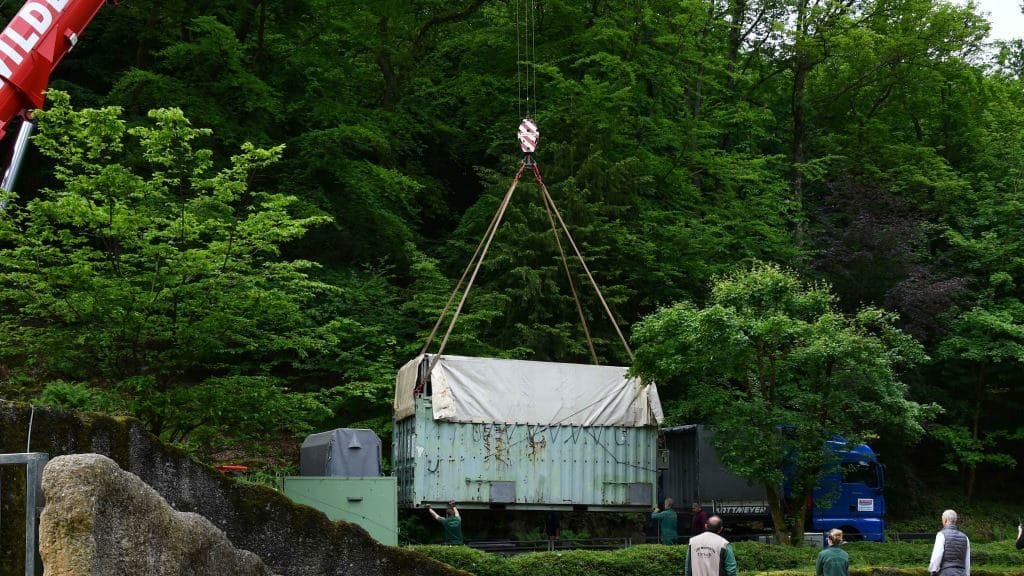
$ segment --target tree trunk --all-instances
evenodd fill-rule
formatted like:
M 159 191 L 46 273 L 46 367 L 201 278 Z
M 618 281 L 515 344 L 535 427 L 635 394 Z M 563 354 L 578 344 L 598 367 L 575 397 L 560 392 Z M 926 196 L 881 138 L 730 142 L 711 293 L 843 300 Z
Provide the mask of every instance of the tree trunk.
M 264 0 L 249 0 L 242 7 L 237 30 L 236 35 L 240 43 L 244 43 L 251 32 L 259 8 L 264 4 Z
M 144 30 L 138 36 L 139 40 L 135 60 L 135 67 L 141 70 L 147 69 L 149 63 L 150 41 L 149 39 L 160 22 L 160 16 L 162 5 L 161 0 L 153 0 L 148 13 Z
M 810 68 L 802 63 L 798 62 L 794 71 L 794 75 L 791 104 L 792 116 L 792 180 L 793 198 L 796 209 L 795 237 L 797 246 L 802 246 L 804 233 L 802 220 L 803 196 L 803 182 L 801 165 L 804 161 L 804 152 L 805 126 L 803 97 Z
M 803 544 L 803 540 L 806 523 L 806 518 L 808 507 L 808 503 L 811 497 L 811 493 L 805 493 L 800 497 L 798 506 L 793 510 L 792 519 L 792 524 L 789 528 L 790 532 L 790 545 L 795 546 L 799 546 Z
M 746 14 L 748 7 L 748 0 L 731 0 L 729 10 L 731 22 L 728 37 L 726 60 L 726 69 L 727 75 L 725 92 L 727 101 L 736 102 L 736 93 L 738 62 L 741 46 L 743 42 L 743 28 L 746 21 Z M 724 131 L 719 140 L 720 149 L 727 150 L 733 145 L 734 137 L 734 132 L 731 128 Z
M 980 439 L 980 423 L 984 398 L 985 372 L 986 364 L 980 364 L 975 385 L 975 404 L 972 419 L 972 439 L 977 443 Z M 968 468 L 968 473 L 965 498 L 968 503 L 972 500 L 975 487 L 976 477 L 976 464 L 971 463 Z
M 782 502 L 776 486 L 765 484 L 766 493 L 769 506 L 770 515 L 772 520 L 774 533 L 777 542 L 782 545 L 790 545 L 790 534 L 787 528 L 784 514 L 782 508 Z
M 382 98 L 382 107 L 386 110 L 393 110 L 398 100 L 398 78 L 393 66 L 391 58 L 391 54 L 386 41 L 382 41 L 381 47 L 378 51 L 376 60 L 383 77 L 384 85 L 384 92 Z M 388 36 L 389 28 L 388 17 L 382 17 L 378 25 L 378 30 L 382 39 L 386 39 Z
M 735 75 L 737 68 L 740 50 L 743 39 L 742 33 L 746 19 L 746 15 L 748 4 L 747 0 L 732 0 L 730 7 L 730 12 L 731 22 L 728 36 L 727 59 L 726 65 L 727 75 L 727 86 L 726 91 L 729 96 L 733 96 L 736 86 L 736 79 Z
M 696 64 L 695 76 L 691 93 L 691 105 L 692 127 L 689 145 L 691 156 L 697 153 L 698 146 L 698 136 L 700 132 L 699 125 L 702 114 L 703 98 L 703 86 L 704 62 L 707 52 L 706 48 L 710 25 L 714 17 L 714 3 L 709 3 L 708 23 L 702 27 L 700 39 L 698 43 L 699 60 Z M 691 182 L 698 191 L 702 186 L 702 181 L 699 171 L 691 171 Z
M 260 3 L 260 13 L 257 34 L 257 45 L 254 56 L 254 60 L 262 60 L 265 44 L 267 2 L 263 0 Z
M 793 199 L 795 207 L 795 219 L 794 237 L 797 247 L 802 247 L 804 240 L 803 211 L 803 179 L 801 165 L 804 161 L 806 135 L 804 97 L 808 77 L 815 64 L 809 56 L 797 52 L 793 57 L 793 80 L 791 98 L 792 130 L 791 159 Z M 800 0 L 797 5 L 796 24 L 796 39 L 806 38 L 810 28 L 808 9 L 808 0 Z

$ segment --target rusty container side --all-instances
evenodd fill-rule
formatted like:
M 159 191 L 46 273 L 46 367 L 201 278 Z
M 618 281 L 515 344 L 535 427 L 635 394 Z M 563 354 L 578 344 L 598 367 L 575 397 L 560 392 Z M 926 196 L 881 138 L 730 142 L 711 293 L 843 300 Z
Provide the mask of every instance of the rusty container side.
M 529 510 L 585 508 L 591 510 L 648 510 L 655 499 L 657 427 L 535 425 L 531 424 L 456 423 L 434 420 L 430 398 L 418 398 L 414 416 L 396 422 L 394 428 L 393 465 L 398 484 L 400 507 L 417 507 L 425 504 L 440 505 L 450 500 L 457 500 L 462 508 L 499 508 Z

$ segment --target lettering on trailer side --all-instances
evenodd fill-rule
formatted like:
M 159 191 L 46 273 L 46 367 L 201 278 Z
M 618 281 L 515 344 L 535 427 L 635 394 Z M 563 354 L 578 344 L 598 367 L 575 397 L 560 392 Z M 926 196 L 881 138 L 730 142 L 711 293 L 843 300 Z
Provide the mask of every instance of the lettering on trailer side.
M 768 509 L 767 505 L 717 505 L 714 509 L 715 513 L 725 515 L 725 514 L 734 515 L 759 515 L 767 513 Z
M 69 0 L 46 0 L 45 3 L 37 1 L 28 2 L 17 14 L 0 36 L 0 77 L 9 78 L 13 72 L 10 65 L 18 66 L 24 61 L 24 57 L 35 48 L 42 36 L 49 30 L 56 18 L 68 4 Z

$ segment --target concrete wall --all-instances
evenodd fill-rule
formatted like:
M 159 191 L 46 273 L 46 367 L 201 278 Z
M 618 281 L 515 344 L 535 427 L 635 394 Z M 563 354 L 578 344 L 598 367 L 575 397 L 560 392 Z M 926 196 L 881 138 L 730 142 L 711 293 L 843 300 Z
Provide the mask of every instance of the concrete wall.
M 406 575 L 467 576 L 463 573 L 413 552 L 379 545 L 360 527 L 342 522 L 330 522 L 320 511 L 294 503 L 271 489 L 240 484 L 193 460 L 182 451 L 166 446 L 145 431 L 138 421 L 45 408 L 35 408 L 30 451 L 47 452 L 52 456 L 92 452 L 106 455 L 150 485 L 177 510 L 201 514 L 223 530 L 235 546 L 255 553 L 276 573 L 286 576 L 354 575 L 377 576 Z M 23 576 L 23 526 L 24 472 L 20 468 L 7 466 L 0 470 L 0 576 Z M 28 405 L 0 400 L 0 452 L 25 452 L 31 411 Z

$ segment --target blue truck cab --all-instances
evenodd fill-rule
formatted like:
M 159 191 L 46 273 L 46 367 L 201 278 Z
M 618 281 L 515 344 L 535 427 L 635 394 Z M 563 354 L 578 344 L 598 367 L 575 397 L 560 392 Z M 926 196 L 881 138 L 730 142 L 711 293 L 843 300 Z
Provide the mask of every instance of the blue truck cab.
M 764 487 L 737 476 L 722 463 L 712 441 L 713 429 L 702 425 L 685 425 L 661 429 L 661 444 L 657 491 L 659 501 L 669 496 L 682 504 L 682 510 L 691 502 L 700 502 L 706 511 L 723 517 L 727 523 L 754 523 L 770 526 L 769 507 Z M 838 435 L 825 443 L 835 457 L 834 466 L 821 476 L 813 493 L 806 529 L 810 532 L 826 532 L 834 528 L 842 529 L 847 540 L 862 540 L 883 541 L 885 525 L 884 470 L 873 450 L 867 444 L 852 445 Z
M 836 454 L 838 462 L 836 466 L 821 477 L 813 495 L 813 508 L 811 512 L 811 531 L 824 532 L 834 528 L 841 528 L 847 540 L 861 539 L 875 541 L 884 541 L 885 526 L 884 469 L 873 450 L 865 444 L 849 446 L 843 439 L 834 439 L 827 442 L 830 450 Z

